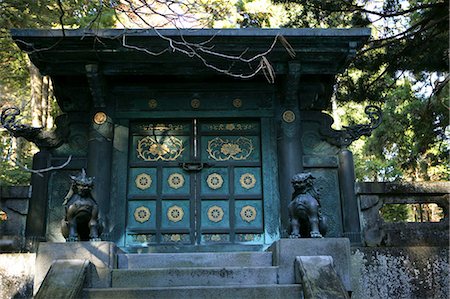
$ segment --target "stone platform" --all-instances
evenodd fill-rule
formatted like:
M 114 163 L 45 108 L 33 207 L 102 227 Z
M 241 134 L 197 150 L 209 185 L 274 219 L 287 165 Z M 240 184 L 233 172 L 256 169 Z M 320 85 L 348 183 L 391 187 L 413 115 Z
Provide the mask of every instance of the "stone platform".
M 273 252 L 273 265 L 279 267 L 279 284 L 290 284 L 295 283 L 294 263 L 297 256 L 331 256 L 337 273 L 347 291 L 351 291 L 352 289 L 350 278 L 350 241 L 346 238 L 305 238 L 303 239 L 281 239 L 272 244 L 272 246 L 268 249 Z

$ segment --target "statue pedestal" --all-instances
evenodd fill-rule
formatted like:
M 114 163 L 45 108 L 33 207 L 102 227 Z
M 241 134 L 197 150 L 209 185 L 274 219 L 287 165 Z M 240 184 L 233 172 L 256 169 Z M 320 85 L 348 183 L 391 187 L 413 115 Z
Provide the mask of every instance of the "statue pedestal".
M 36 255 L 35 269 L 34 288 L 33 292 L 36 294 L 52 264 L 57 260 L 88 260 L 91 264 L 87 275 L 88 285 L 94 287 L 110 287 L 110 281 L 111 269 L 113 269 L 115 264 L 115 257 L 117 249 L 114 243 L 110 242 L 101 241 L 97 242 L 71 242 L 61 243 L 43 242 L 39 243 Z
M 294 284 L 295 280 L 294 263 L 297 256 L 331 256 L 333 259 L 334 267 L 344 286 L 347 291 L 351 291 L 350 270 L 350 243 L 348 238 L 302 238 L 298 239 L 281 239 L 275 242 L 270 246 L 269 250 L 273 252 L 273 265 L 279 267 L 279 284 Z

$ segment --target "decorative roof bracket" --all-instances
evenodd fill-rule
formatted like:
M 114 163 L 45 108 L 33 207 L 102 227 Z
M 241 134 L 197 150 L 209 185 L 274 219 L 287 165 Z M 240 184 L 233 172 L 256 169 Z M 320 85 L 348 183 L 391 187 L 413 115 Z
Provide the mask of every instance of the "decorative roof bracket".
M 341 148 L 349 146 L 352 142 L 357 140 L 362 136 L 370 136 L 373 130 L 377 128 L 381 124 L 382 120 L 382 113 L 380 108 L 372 105 L 368 105 L 364 110 L 368 117 L 370 122 L 367 124 L 357 124 L 350 126 L 343 126 L 343 130 L 335 130 L 331 128 L 331 124 L 320 130 L 321 135 L 325 137 L 328 142 Z
M 13 107 L 9 107 L 1 110 L 0 122 L 3 127 L 10 132 L 11 135 L 15 137 L 22 137 L 31 142 L 35 143 L 40 148 L 56 148 L 62 145 L 67 139 L 69 135 L 68 119 L 66 114 L 56 117 L 56 122 L 57 128 L 51 131 L 47 131 L 42 127 L 33 127 L 20 123 L 16 118 L 20 113 L 20 109 Z

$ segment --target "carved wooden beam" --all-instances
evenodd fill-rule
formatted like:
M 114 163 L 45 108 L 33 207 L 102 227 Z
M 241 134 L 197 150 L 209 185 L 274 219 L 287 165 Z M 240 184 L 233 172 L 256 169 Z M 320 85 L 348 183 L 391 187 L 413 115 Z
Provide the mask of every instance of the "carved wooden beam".
M 104 88 L 105 84 L 103 75 L 99 72 L 99 68 L 97 64 L 89 64 L 85 66 L 87 79 L 88 79 L 89 87 L 91 91 L 94 107 L 106 107 L 105 100 L 105 95 Z

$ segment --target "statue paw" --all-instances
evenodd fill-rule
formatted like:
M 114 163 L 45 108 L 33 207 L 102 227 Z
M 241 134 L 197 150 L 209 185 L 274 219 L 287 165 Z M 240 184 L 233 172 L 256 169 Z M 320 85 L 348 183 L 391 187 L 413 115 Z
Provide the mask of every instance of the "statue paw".
M 310 234 L 312 239 L 313 238 L 323 238 L 323 236 L 319 233 L 321 232 L 312 232 Z
M 77 242 L 79 241 L 77 236 L 70 236 L 65 240 L 68 242 Z
M 300 234 L 297 234 L 293 233 L 288 237 L 291 239 L 296 239 L 301 237 Z
M 98 238 L 90 238 L 90 241 L 92 242 L 96 242 L 103 241 L 101 239 L 97 237 Z

